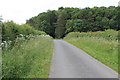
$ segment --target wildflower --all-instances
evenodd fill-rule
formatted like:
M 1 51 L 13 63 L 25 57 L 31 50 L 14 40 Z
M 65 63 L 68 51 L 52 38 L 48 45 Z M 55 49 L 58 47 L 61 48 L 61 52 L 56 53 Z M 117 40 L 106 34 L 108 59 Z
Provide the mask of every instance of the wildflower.
M 0 45 L 0 49 L 2 47 L 4 47 L 4 43 L 1 43 Z
M 23 37 L 23 34 L 18 34 L 22 37 Z
M 4 41 L 2 41 L 6 44 L 8 42 Z

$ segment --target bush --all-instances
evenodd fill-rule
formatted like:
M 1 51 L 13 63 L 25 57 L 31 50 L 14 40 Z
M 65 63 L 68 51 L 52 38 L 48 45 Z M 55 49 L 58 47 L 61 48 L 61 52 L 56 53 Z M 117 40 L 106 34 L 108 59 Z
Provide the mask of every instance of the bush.
M 45 34 L 45 32 L 36 30 L 31 27 L 30 26 L 26 24 L 20 25 L 13 23 L 15 22 L 9 21 L 11 22 L 7 22 L 3 23 L 2 28 L 2 41 L 6 41 L 11 40 L 12 41 L 16 39 L 18 35 L 22 34 L 25 35 L 30 35 L 30 34 L 34 35 L 38 35 Z
M 88 37 L 92 37 L 103 38 L 107 40 L 118 40 L 118 31 L 113 30 L 109 29 L 105 31 L 89 32 L 80 32 L 82 33 L 78 32 L 72 32 L 68 34 L 65 38 L 77 38 Z

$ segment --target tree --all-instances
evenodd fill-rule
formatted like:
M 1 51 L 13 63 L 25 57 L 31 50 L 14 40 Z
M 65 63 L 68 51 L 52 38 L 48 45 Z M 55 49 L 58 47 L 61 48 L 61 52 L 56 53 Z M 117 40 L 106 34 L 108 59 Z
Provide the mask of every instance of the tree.
M 2 36 L 2 17 L 0 15 L 0 42 L 1 44 Z
M 47 13 L 47 20 L 45 21 L 49 22 L 47 23 L 51 25 L 48 26 L 48 32 L 47 33 L 54 38 L 55 36 L 55 27 L 54 22 L 55 24 L 57 20 L 56 11 L 53 10 L 53 11 L 48 10 Z
M 77 8 L 73 8 L 67 7 L 65 8 L 61 7 L 57 10 L 50 11 L 49 9 L 47 12 L 40 13 L 38 16 L 33 17 L 29 20 L 27 20 L 27 23 L 33 27 L 34 28 L 38 30 L 43 30 L 44 28 L 44 31 L 48 34 L 53 37 L 61 38 L 63 37 L 70 32 L 75 31 L 73 32 L 77 31 L 80 32 L 97 31 L 103 31 L 107 29 L 110 29 L 119 30 L 120 23 L 118 22 L 120 22 L 120 18 L 119 13 L 120 15 L 120 9 L 119 7 L 112 6 L 108 7 L 99 7 L 89 8 L 89 7 L 81 9 Z
M 58 10 L 63 10 L 64 8 L 63 7 L 59 7 Z
M 89 31 L 90 26 L 89 25 L 87 21 L 85 20 L 78 19 L 74 20 L 74 26 L 73 24 L 74 32 L 85 32 Z
M 68 32 L 73 32 L 74 30 L 73 25 L 74 27 L 74 20 L 67 20 L 66 25 L 66 29 L 65 34 L 70 33 Z
M 44 31 L 48 34 L 53 37 L 55 37 L 55 29 L 54 22 L 55 24 L 57 20 L 56 11 L 55 10 L 51 11 L 49 10 L 46 12 L 40 13 L 38 16 L 34 17 L 32 17 L 29 21 L 28 19 L 26 23 L 33 27 L 34 28 L 38 30 L 40 30 Z
M 58 16 L 56 28 L 55 30 L 56 38 L 63 38 L 65 35 L 65 31 L 66 19 L 65 21 L 66 17 L 66 13 L 63 9 L 59 14 Z
M 115 19 L 118 26 L 117 25 L 117 30 L 120 30 L 120 6 L 118 6 L 116 10 L 117 10 L 117 14 Z

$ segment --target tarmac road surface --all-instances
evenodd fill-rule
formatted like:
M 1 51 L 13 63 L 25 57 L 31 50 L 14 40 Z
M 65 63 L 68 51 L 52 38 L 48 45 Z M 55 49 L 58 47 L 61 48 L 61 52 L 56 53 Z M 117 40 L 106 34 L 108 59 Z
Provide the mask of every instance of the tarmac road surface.
M 52 58 L 50 73 L 49 78 L 118 78 L 118 73 L 113 70 L 110 68 L 106 66 L 97 60 L 90 56 L 86 53 L 78 48 L 62 40 L 54 40 L 55 47 L 54 49 L 53 60 Z

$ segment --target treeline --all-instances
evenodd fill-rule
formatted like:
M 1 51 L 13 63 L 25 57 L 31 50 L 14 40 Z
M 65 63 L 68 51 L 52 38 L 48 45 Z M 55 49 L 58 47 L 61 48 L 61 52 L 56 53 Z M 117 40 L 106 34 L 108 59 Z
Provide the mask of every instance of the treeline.
M 15 39 L 21 35 L 23 36 L 30 35 L 36 35 L 45 34 L 45 32 L 36 30 L 33 28 L 26 24 L 19 25 L 17 24 L 12 21 L 7 21 L 9 22 L 5 22 L 1 24 L 2 30 L 2 41 L 14 41 Z
M 2 41 L 2 33 L 1 35 L 2 31 L 2 20 L 1 22 L 2 19 L 0 15 L 0 44 Z
M 111 7 L 98 7 L 90 8 L 88 7 L 83 9 L 75 8 L 68 8 L 70 7 L 65 8 L 61 7 L 57 10 L 53 10 L 51 11 L 49 10 L 46 12 L 41 13 L 37 16 L 33 17 L 25 22 L 34 28 L 38 30 L 44 31 L 45 32 L 51 36 L 55 38 L 62 38 L 67 34 L 70 32 L 88 32 L 93 31 L 91 32 L 98 31 L 103 31 L 109 29 L 119 30 L 119 18 L 118 14 L 120 13 L 119 7 L 109 6 Z

